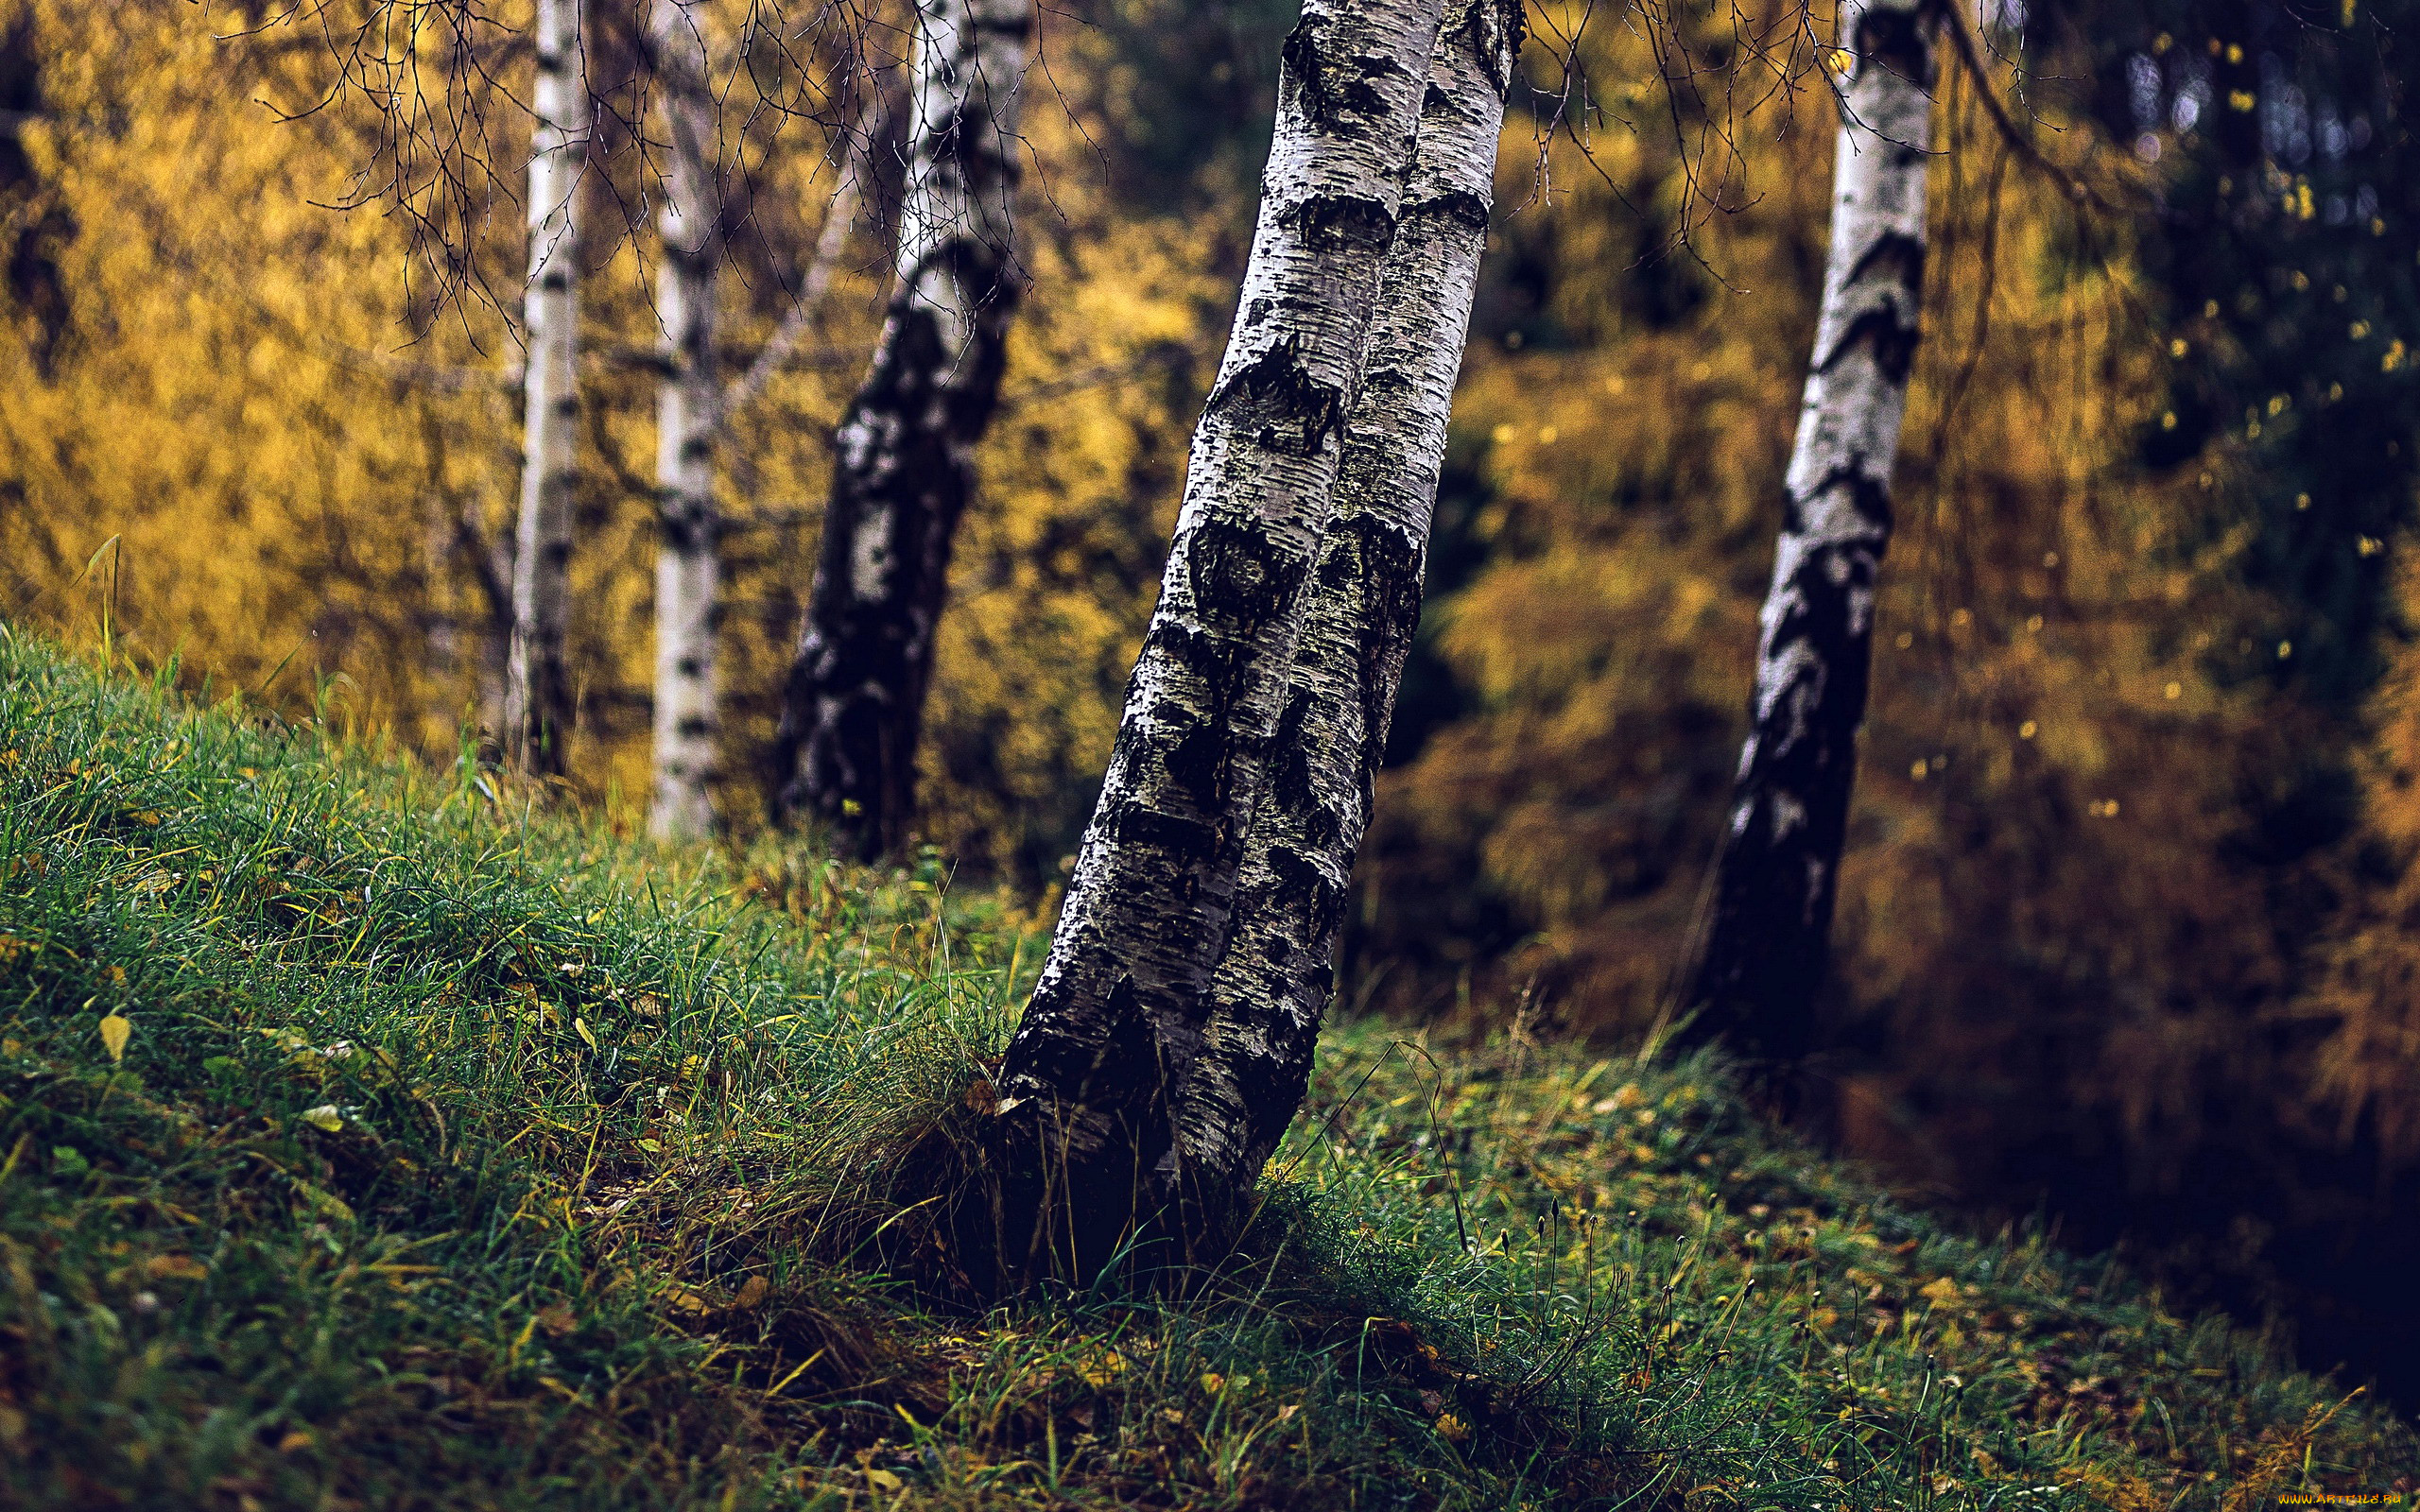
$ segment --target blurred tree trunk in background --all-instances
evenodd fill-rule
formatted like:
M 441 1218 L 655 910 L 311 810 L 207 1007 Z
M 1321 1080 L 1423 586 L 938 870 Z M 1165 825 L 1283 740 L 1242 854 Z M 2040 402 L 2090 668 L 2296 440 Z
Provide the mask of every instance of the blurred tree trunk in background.
M 1891 482 L 1917 342 L 1927 232 L 1925 195 L 1939 0 L 1863 0 L 1850 10 L 1824 289 L 1812 363 L 1785 487 L 1782 527 L 1761 624 L 1749 728 L 1715 882 L 1711 914 L 1685 1006 L 1698 1009 L 1691 1035 L 1722 1039 L 1750 1057 L 1794 1059 L 1812 1044 L 1814 1001 L 1828 966 L 1830 930 L 1871 667 L 1876 581 L 1892 530 Z
M 1175 1093 L 1203 1043 L 1211 975 L 1228 939 L 1238 868 L 1277 727 L 1312 572 L 1332 517 L 1345 427 L 1357 389 L 1385 253 L 1392 240 L 1443 5 L 1439 0 L 1308 0 L 1283 48 L 1275 130 L 1252 254 L 1226 354 L 1195 434 L 1184 501 L 1153 618 L 1130 682 L 1117 740 L 1041 979 L 1007 1055 L 994 1135 L 1001 1269 L 1093 1271 L 1114 1253 L 1134 1220 L 1169 1204 Z
M 1356 854 L 1369 823 L 1373 786 L 1404 661 L 1420 619 L 1426 549 L 1487 231 L 1506 95 L 1526 33 L 1522 0 L 1453 0 L 1436 47 L 1393 243 L 1385 259 L 1358 398 L 1349 414 L 1335 494 L 1335 517 L 1321 544 L 1264 784 L 1245 837 L 1231 937 L 1211 986 L 1204 1042 L 1177 1095 L 1175 1160 L 1184 1196 L 1214 1217 L 1248 1194 L 1303 1098 L 1333 984 L 1336 943 Z
M 656 675 L 649 830 L 659 839 L 703 835 L 714 824 L 708 786 L 715 768 L 717 733 L 717 637 L 720 521 L 714 491 L 715 434 L 718 426 L 716 352 L 717 274 L 724 252 L 714 163 L 716 120 L 704 38 L 691 0 L 655 0 L 649 23 L 668 153 L 660 215 L 662 263 L 657 296 L 666 367 L 658 390 L 658 481 L 661 533 L 656 560 Z
M 565 646 L 569 610 L 572 493 L 577 482 L 577 194 L 585 164 L 590 112 L 580 0 L 538 0 L 537 59 L 527 208 L 530 239 L 524 325 L 526 350 L 524 459 L 513 583 L 514 622 L 506 696 L 507 742 L 517 763 L 533 773 L 562 774 L 573 713 Z
M 910 161 L 900 219 L 896 286 L 872 368 L 837 429 L 837 456 L 806 623 L 784 689 L 781 722 L 771 757 L 771 809 L 779 819 L 809 817 L 827 825 L 845 852 L 872 861 L 900 847 L 913 818 L 917 748 L 955 534 L 975 485 L 973 455 L 996 408 L 1010 323 L 1020 296 L 1012 224 L 1018 105 L 1034 16 L 1031 0 L 922 0 Z

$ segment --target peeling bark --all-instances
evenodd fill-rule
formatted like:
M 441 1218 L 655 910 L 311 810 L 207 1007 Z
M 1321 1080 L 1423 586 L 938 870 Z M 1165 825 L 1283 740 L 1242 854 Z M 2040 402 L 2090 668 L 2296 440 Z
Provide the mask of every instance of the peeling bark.
M 1032 0 L 921 0 L 911 159 L 901 221 L 895 288 L 872 367 L 838 427 L 834 478 L 804 633 L 786 679 L 771 769 L 776 820 L 806 816 L 827 826 L 841 849 L 874 861 L 904 843 L 913 816 L 916 753 L 955 532 L 974 487 L 973 453 L 995 411 L 1009 326 L 1020 294 L 1012 240 L 1016 114 L 1033 17 Z
M 1419 619 L 1428 534 L 1486 233 L 1506 94 L 1524 35 L 1522 0 L 1453 0 L 1432 60 L 1395 240 L 1385 261 L 1359 394 L 1349 414 L 1331 524 L 1321 545 L 1264 783 L 1246 836 L 1229 943 L 1211 984 L 1208 1029 L 1176 1100 L 1177 1141 L 1161 1177 L 1199 1211 L 1191 1227 L 1215 1236 L 1250 1191 L 1305 1093 L 1320 1025 L 1333 988 L 1335 950 L 1353 864 L 1370 819 L 1374 783 L 1400 677 Z
M 1393 235 L 1443 0 L 1307 0 L 1282 53 L 1277 119 L 1254 240 L 1226 354 L 1194 437 L 1185 493 L 1156 610 L 1132 676 L 1102 793 L 1081 848 L 1047 963 L 1006 1057 L 993 1146 L 1000 1270 L 1091 1272 L 1111 1256 L 1138 1215 L 1166 1210 L 1175 1093 L 1204 1040 L 1211 973 L 1227 941 L 1243 844 L 1277 728 L 1311 574 L 1333 514 L 1335 487 L 1385 256 Z
M 714 824 L 708 785 L 714 774 L 717 723 L 717 643 L 720 522 L 714 491 L 714 458 L 718 403 L 715 338 L 717 274 L 723 251 L 714 167 L 714 106 L 696 0 L 655 0 L 649 22 L 668 149 L 659 222 L 662 244 L 658 296 L 666 366 L 658 395 L 658 488 L 660 537 L 656 566 L 656 660 L 650 833 L 659 839 L 702 836 Z
M 1761 616 L 1754 694 L 1703 944 L 1691 977 L 1692 1036 L 1722 1040 L 1751 1058 L 1788 1063 L 1810 1047 L 1815 999 L 1824 973 L 1860 724 L 1867 705 L 1876 580 L 1892 528 L 1890 491 L 1909 376 L 1919 340 L 1920 290 L 1926 248 L 1925 184 L 1939 0 L 1853 0 L 1848 11 L 1851 73 L 1845 83 L 1825 283 L 1813 357 L 1789 468 L 1774 571 Z
M 524 460 L 513 589 L 513 625 L 505 699 L 506 741 L 515 763 L 533 774 L 561 774 L 574 710 L 565 656 L 572 496 L 577 481 L 577 356 L 576 199 L 589 135 L 589 103 L 581 29 L 581 0 L 539 0 L 528 207 L 530 259 L 525 303 L 526 367 Z

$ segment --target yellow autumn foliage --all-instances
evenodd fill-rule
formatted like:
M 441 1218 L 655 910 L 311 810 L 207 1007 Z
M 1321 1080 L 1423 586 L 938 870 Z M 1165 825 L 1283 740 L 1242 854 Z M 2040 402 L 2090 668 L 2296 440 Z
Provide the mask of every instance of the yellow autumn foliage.
M 327 84 L 325 58 L 307 45 L 233 41 L 199 9 L 140 7 L 107 14 L 49 0 L 19 0 L 43 47 L 44 118 L 25 129 L 40 203 L 60 206 L 76 230 L 56 248 L 69 311 L 51 360 L 25 311 L 1 354 L 0 471 L 11 492 L 0 524 L 9 612 L 79 638 L 98 635 L 105 606 L 116 649 L 144 662 L 181 657 L 185 677 L 303 709 L 328 689 L 346 717 L 440 757 L 495 723 L 519 426 L 512 331 L 474 294 L 432 310 L 413 283 L 406 227 L 380 206 L 331 211 L 375 148 L 358 111 L 279 121 L 266 103 L 305 102 Z M 1221 218 L 1130 215 L 1104 194 L 1086 121 L 1073 103 L 1028 112 L 1026 261 L 1033 289 L 1016 327 L 1002 415 L 983 456 L 984 494 L 963 531 L 926 759 L 933 837 L 983 865 L 1047 874 L 1082 821 L 1085 782 L 1104 765 L 1120 688 L 1155 587 L 1191 421 L 1232 294 L 1217 267 Z M 630 356 L 654 345 L 651 241 L 628 216 L 648 187 L 630 152 L 599 151 L 582 246 L 583 441 L 571 639 L 580 705 L 571 750 L 575 787 L 619 815 L 646 787 L 651 575 L 652 376 Z M 771 735 L 773 693 L 796 633 L 829 466 L 828 437 L 878 331 L 886 258 L 878 215 L 863 216 L 796 359 L 730 422 L 720 472 L 730 570 L 724 614 L 729 720 L 725 812 L 742 829 L 758 821 L 753 755 Z M 811 247 L 836 180 L 824 138 L 800 121 L 749 163 L 750 224 L 724 285 L 729 366 L 742 368 L 789 309 L 782 282 Z M 502 200 L 473 244 L 499 297 L 518 289 L 518 208 Z M 527 122 L 498 102 L 490 132 L 496 163 L 510 163 Z M 1076 27 L 1055 58 L 1096 44 Z

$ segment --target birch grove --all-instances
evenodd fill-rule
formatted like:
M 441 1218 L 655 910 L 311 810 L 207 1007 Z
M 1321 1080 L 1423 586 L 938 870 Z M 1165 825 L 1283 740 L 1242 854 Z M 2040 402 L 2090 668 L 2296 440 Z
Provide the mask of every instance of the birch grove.
M 1308 582 L 1335 507 L 1335 487 L 1386 252 L 1393 237 L 1443 0 L 1307 0 L 1282 50 L 1276 124 L 1253 247 L 1226 353 L 1194 436 L 1184 500 L 1156 609 L 1130 684 L 1115 749 L 1040 981 L 1005 1057 L 992 1138 L 1001 1270 L 1094 1269 L 1115 1251 L 1138 1211 L 1166 1208 L 1175 1092 L 1204 1042 L 1211 971 L 1227 938 L 1245 837 L 1277 728 Z
M 1809 1046 L 1815 998 L 1824 972 L 1860 727 L 1867 704 L 1877 576 L 1892 530 L 1891 482 L 1918 329 L 1927 232 L 1925 197 L 1939 0 L 1851 0 L 1846 15 L 1847 74 L 1842 83 L 1828 256 L 1816 341 L 1787 478 L 1782 526 L 1760 628 L 1751 716 L 1714 887 L 1712 909 L 1690 987 L 1696 1037 L 1720 1036 L 1750 1057 L 1788 1061 Z
M 590 108 L 582 32 L 581 0 L 538 0 L 536 77 L 530 103 L 534 118 L 528 181 L 529 259 L 523 337 L 526 346 L 523 468 L 513 580 L 513 621 L 505 701 L 506 738 L 510 755 L 526 770 L 547 775 L 562 774 L 573 711 L 566 655 L 572 496 L 577 484 L 577 193 L 585 163 Z
M 656 302 L 664 335 L 665 371 L 658 389 L 658 487 L 661 533 L 656 558 L 656 658 L 650 831 L 660 840 L 699 836 L 714 824 L 708 786 L 714 772 L 717 730 L 717 634 L 720 523 L 714 490 L 715 437 L 717 425 L 715 301 L 723 249 L 714 165 L 715 116 L 705 43 L 694 0 L 656 0 L 649 20 L 667 150 L 659 218 L 662 248 Z
M 1013 246 L 1017 115 L 1034 15 L 1031 0 L 919 0 L 909 165 L 900 220 L 895 287 L 872 367 L 838 426 L 833 480 L 804 627 L 784 690 L 770 806 L 778 817 L 810 817 L 827 826 L 843 850 L 871 861 L 899 848 L 913 815 L 917 747 L 954 537 L 975 486 L 973 454 L 996 407 L 1009 328 L 1020 293 Z
M 1245 838 L 1231 938 L 1212 982 L 1204 1040 L 1176 1097 L 1177 1136 L 1161 1180 L 1200 1209 L 1215 1234 L 1219 1216 L 1247 1195 L 1303 1098 L 1333 981 L 1335 951 L 1355 858 L 1370 820 L 1373 786 L 1399 679 L 1419 620 L 1427 541 L 1493 198 L 1493 180 L 1507 93 L 1526 30 L 1522 0 L 1453 0 L 1435 49 L 1393 244 L 1384 262 L 1359 394 L 1348 414 L 1331 523 L 1321 544 L 1264 783 Z

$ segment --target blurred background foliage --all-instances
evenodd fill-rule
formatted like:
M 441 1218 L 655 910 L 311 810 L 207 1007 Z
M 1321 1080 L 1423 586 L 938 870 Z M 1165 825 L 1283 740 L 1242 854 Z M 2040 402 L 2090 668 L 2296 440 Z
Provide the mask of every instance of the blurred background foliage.
M 2116 207 L 2078 204 L 2010 148 L 1961 71 L 1944 70 L 1926 348 L 1914 380 L 1823 1055 L 1806 1115 L 1847 1149 L 1988 1218 L 2048 1213 L 2074 1245 L 2127 1244 L 2189 1297 L 2283 1311 L 2315 1366 L 2339 1361 L 2420 1392 L 2404 1267 L 2420 1224 L 2420 572 L 2411 568 L 2420 187 L 2395 51 L 2420 5 L 2049 0 L 1993 14 L 2021 122 Z M 1633 1039 L 1657 1022 L 1689 945 L 1742 727 L 1754 631 L 1821 276 L 1833 132 L 1812 50 L 1786 4 L 1597 6 L 1544 3 L 1502 158 L 1498 211 L 1439 507 L 1426 620 L 1405 683 L 1346 948 L 1346 1004 L 1403 1017 Z M 441 755 L 493 724 L 516 462 L 515 349 L 499 312 L 406 277 L 405 227 L 372 210 L 328 212 L 382 146 L 343 110 L 276 121 L 329 87 L 323 43 L 277 25 L 233 43 L 233 9 L 0 0 L 0 226 L 10 320 L 0 367 L 0 610 L 182 662 L 187 679 L 306 701 L 333 676 L 355 719 Z M 1027 307 L 954 578 L 925 757 L 927 835 L 959 869 L 1048 903 L 1091 806 L 1245 251 L 1287 0 L 1092 0 L 1049 15 L 1028 122 Z M 649 620 L 652 249 L 628 217 L 648 193 L 644 154 L 609 129 L 592 171 L 585 318 L 589 414 L 576 575 L 577 794 L 616 814 L 645 792 Z M 832 423 L 873 341 L 886 260 L 879 151 L 864 214 L 801 350 L 727 435 L 727 822 L 757 826 L 756 770 L 809 568 Z M 736 276 L 725 282 L 735 365 L 779 323 L 839 170 L 817 123 L 771 115 L 730 144 Z M 504 199 L 471 238 L 501 288 L 517 279 L 518 207 Z M 499 109 L 489 150 L 511 164 L 524 122 Z M 599 88 L 616 88 L 610 26 L 597 43 Z

